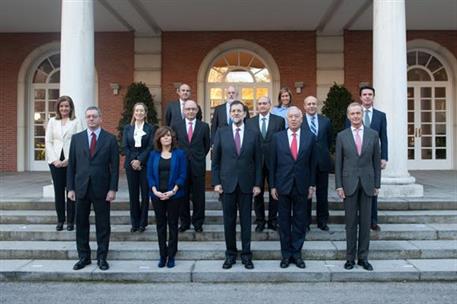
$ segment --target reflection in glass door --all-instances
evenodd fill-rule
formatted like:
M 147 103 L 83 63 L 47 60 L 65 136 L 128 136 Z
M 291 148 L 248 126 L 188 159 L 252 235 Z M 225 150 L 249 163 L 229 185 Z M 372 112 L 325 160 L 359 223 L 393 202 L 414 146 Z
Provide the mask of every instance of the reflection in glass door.
M 450 149 L 449 140 L 447 101 L 447 88 L 442 86 L 428 85 L 416 85 L 408 87 L 408 169 L 448 169 L 451 165 L 450 160 L 451 156 L 449 152 Z

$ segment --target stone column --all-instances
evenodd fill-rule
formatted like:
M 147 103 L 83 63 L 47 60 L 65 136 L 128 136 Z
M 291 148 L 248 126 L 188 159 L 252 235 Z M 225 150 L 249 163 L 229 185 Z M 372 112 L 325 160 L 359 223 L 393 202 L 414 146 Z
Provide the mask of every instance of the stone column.
M 68 95 L 73 99 L 75 106 L 75 116 L 80 119 L 84 127 L 85 125 L 85 117 L 84 113 L 86 108 L 95 104 L 95 75 L 94 52 L 94 20 L 93 9 L 94 5 L 93 0 L 62 0 L 61 17 L 61 59 L 60 82 L 60 95 Z M 43 187 L 43 197 L 54 197 L 53 187 L 52 184 Z
M 93 0 L 62 0 L 61 31 L 61 65 L 60 88 L 60 94 L 69 96 L 74 100 L 76 111 L 76 116 L 85 124 L 84 113 L 85 109 L 89 106 L 95 105 L 96 101 L 95 96 L 95 75 L 94 52 L 94 5 Z
M 423 196 L 423 189 L 422 185 L 415 184 L 415 178 L 410 175 L 407 169 L 407 61 L 405 9 L 405 0 L 373 0 L 373 83 L 376 90 L 375 107 L 386 113 L 387 117 L 388 148 L 389 152 L 387 168 L 382 171 L 382 178 L 381 197 L 414 197 Z

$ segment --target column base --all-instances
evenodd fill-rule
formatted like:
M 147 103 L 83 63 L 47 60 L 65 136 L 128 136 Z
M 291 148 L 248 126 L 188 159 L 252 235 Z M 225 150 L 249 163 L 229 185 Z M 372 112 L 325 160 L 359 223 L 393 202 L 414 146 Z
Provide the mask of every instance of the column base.
M 42 191 L 42 196 L 45 198 L 54 198 L 54 189 L 53 184 L 51 184 L 43 186 Z
M 403 177 L 382 177 L 381 182 L 381 187 L 380 192 L 378 196 L 381 198 L 389 198 L 394 197 L 398 198 L 417 197 L 424 197 L 424 192 L 423 185 L 417 184 L 415 182 L 415 178 L 411 176 L 407 176 Z

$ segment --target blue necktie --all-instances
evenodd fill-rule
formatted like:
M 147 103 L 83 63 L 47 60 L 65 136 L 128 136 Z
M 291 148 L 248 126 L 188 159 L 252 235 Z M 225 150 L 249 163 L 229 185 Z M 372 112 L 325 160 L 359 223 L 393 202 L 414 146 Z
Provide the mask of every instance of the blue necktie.
M 317 129 L 315 121 L 315 116 L 312 116 L 311 118 L 311 122 L 310 129 L 312 133 L 316 136 L 317 136 Z

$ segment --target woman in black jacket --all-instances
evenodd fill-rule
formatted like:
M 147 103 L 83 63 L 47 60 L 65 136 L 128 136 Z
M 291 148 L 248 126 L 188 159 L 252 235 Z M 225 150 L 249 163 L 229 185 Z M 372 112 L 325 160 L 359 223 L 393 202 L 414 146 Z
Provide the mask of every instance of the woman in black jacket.
M 136 103 L 133 107 L 133 115 L 130 123 L 124 127 L 123 136 L 123 144 L 125 156 L 125 161 L 124 165 L 128 183 L 130 202 L 131 232 L 144 232 L 148 224 L 149 195 L 149 190 L 146 172 L 146 166 L 150 152 L 153 146 L 153 138 L 158 127 L 147 123 L 147 106 L 143 103 Z M 140 192 L 141 194 L 141 205 L 139 200 Z

